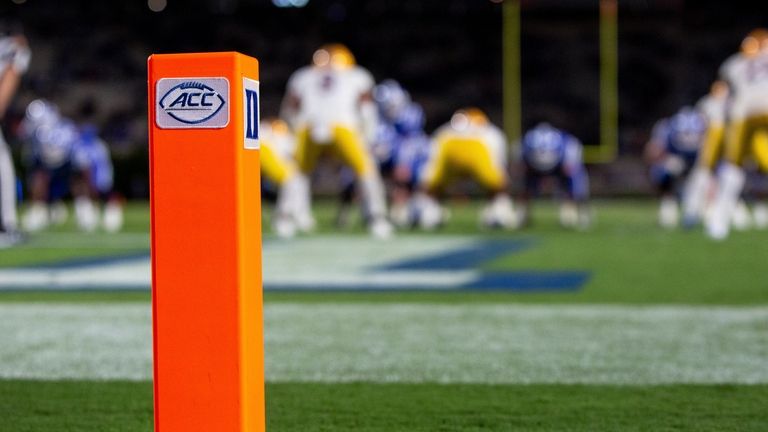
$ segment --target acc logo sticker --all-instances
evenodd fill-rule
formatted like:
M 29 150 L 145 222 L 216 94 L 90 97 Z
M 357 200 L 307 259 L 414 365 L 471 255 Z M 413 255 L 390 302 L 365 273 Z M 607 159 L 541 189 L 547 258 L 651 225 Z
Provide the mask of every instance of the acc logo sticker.
M 169 129 L 196 128 L 222 128 L 227 126 L 229 122 L 229 81 L 223 77 L 215 77 L 213 78 L 162 78 L 156 82 L 156 114 L 155 119 L 158 127 Z

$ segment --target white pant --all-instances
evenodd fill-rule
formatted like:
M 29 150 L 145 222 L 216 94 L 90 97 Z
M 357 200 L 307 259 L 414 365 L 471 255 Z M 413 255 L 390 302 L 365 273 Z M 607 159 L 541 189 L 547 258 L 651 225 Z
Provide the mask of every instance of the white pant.
M 0 229 L 8 231 L 17 229 L 16 194 L 16 180 L 14 168 L 10 150 L 3 136 L 0 130 Z

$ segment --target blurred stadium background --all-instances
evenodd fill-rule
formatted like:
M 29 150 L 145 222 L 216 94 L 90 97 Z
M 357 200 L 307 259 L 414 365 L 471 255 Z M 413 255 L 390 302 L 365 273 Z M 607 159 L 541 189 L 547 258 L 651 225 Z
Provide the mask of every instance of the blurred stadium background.
M 169 1 L 161 12 L 154 12 L 143 2 L 98 3 L 79 1 L 62 4 L 41 1 L 5 2 L 2 14 L 22 21 L 35 56 L 8 121 L 20 118 L 27 101 L 46 96 L 61 106 L 64 112 L 76 117 L 84 111 L 96 120 L 115 157 L 117 188 L 129 198 L 147 198 L 146 101 L 135 96 L 146 92 L 145 63 L 150 53 L 231 50 L 258 55 L 262 65 L 264 115 L 276 115 L 290 74 L 307 63 L 316 48 L 329 41 L 344 42 L 376 79 L 397 78 L 425 108 L 428 132 L 444 122 L 457 107 L 476 106 L 486 111 L 494 124 L 503 124 L 503 54 L 504 4 L 487 1 L 452 1 L 426 0 L 402 5 L 376 2 L 313 0 L 300 7 L 278 7 L 269 1 L 193 0 L 182 3 Z M 621 1 L 618 15 L 619 157 L 614 163 L 590 170 L 595 194 L 649 194 L 651 190 L 640 156 L 654 123 L 706 94 L 722 61 L 737 50 L 741 40 L 761 19 L 749 2 Z M 533 120 L 545 118 L 580 138 L 586 144 L 599 144 L 600 106 L 599 6 L 597 1 L 522 1 L 520 35 L 523 125 L 531 127 Z
M 277 116 L 289 77 L 325 42 L 344 42 L 376 79 L 396 78 L 424 108 L 428 133 L 447 121 L 458 107 L 478 106 L 513 139 L 543 118 L 576 135 L 587 147 L 608 146 L 605 152 L 586 150 L 596 223 L 584 232 L 563 230 L 558 224 L 557 205 L 546 201 L 534 207 L 535 225 L 518 233 L 478 230 L 476 215 L 481 206 L 470 193 L 448 203 L 453 217 L 441 231 L 427 233 L 404 231 L 388 242 L 374 242 L 355 228 L 340 234 L 334 224 L 339 173 L 334 165 L 318 176 L 317 233 L 285 242 L 272 235 L 265 212 L 265 304 L 268 416 L 270 430 L 432 431 L 437 430 L 767 430 L 768 418 L 768 285 L 764 278 L 768 231 L 735 232 L 726 242 L 714 243 L 697 231 L 664 230 L 656 224 L 657 201 L 642 154 L 656 122 L 706 95 L 724 59 L 736 52 L 748 31 L 768 24 L 768 7 L 754 2 L 602 0 L 429 0 L 402 2 L 336 0 L 160 0 L 116 2 L 15 0 L 0 5 L 0 16 L 23 25 L 33 59 L 2 126 L 23 181 L 26 177 L 17 130 L 30 100 L 43 97 L 55 102 L 69 118 L 96 124 L 113 154 L 116 190 L 128 199 L 122 232 L 81 234 L 73 221 L 28 236 L 21 246 L 0 250 L 0 431 L 94 430 L 145 431 L 152 429 L 151 350 L 149 291 L 147 100 L 146 60 L 151 53 L 237 51 L 259 58 L 263 117 Z M 519 193 L 522 176 L 513 170 L 512 188 Z

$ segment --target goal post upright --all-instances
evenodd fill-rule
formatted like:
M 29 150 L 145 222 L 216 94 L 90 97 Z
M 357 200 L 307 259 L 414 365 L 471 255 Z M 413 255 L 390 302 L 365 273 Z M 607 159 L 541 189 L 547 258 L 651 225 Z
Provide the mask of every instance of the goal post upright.
M 584 146 L 584 158 L 586 163 L 611 163 L 617 158 L 619 151 L 619 136 L 618 47 L 618 0 L 599 0 L 599 118 L 599 144 Z M 503 118 L 504 130 L 511 144 L 518 143 L 522 135 L 522 120 L 521 33 L 521 0 L 503 0 L 502 10 Z

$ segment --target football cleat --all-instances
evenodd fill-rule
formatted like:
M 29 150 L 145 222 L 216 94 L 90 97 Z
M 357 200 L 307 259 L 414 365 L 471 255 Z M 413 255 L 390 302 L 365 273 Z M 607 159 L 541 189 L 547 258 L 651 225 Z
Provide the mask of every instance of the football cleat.
M 739 200 L 736 206 L 733 210 L 731 223 L 734 229 L 738 231 L 744 231 L 750 229 L 752 225 L 752 218 L 749 209 L 746 204 L 743 200 Z
M 768 228 L 768 204 L 763 203 L 759 203 L 754 205 L 753 212 L 753 216 L 754 224 L 757 229 L 764 229 Z
M 89 198 L 79 197 L 75 199 L 74 207 L 76 219 L 78 227 L 83 231 L 87 232 L 91 232 L 95 231 L 99 223 L 99 219 L 98 212 L 93 202 Z
M 22 226 L 25 231 L 30 232 L 37 232 L 46 228 L 49 223 L 49 216 L 45 204 L 41 203 L 32 203 L 22 217 Z
M 369 226 L 369 230 L 372 236 L 377 239 L 388 239 L 392 237 L 394 233 L 394 229 L 391 223 L 384 218 L 380 217 L 372 220 Z
M 678 224 L 679 212 L 677 200 L 673 197 L 663 197 L 660 204 L 658 216 L 659 220 L 659 225 L 664 228 L 669 229 L 675 228 Z
M 103 213 L 102 223 L 104 230 L 111 233 L 119 231 L 122 227 L 124 222 L 123 210 L 122 205 L 118 202 L 109 201 L 105 206 Z

